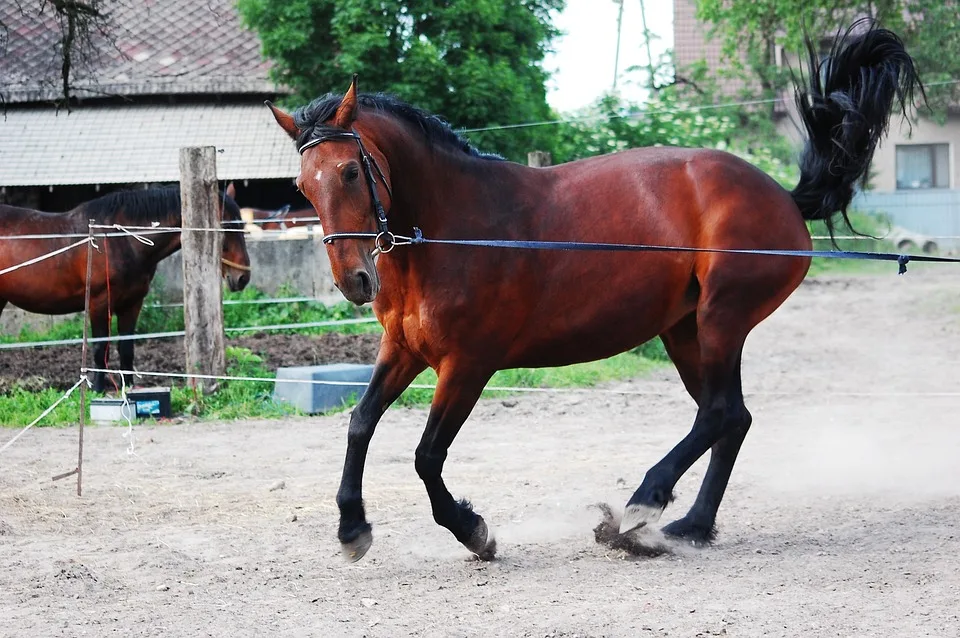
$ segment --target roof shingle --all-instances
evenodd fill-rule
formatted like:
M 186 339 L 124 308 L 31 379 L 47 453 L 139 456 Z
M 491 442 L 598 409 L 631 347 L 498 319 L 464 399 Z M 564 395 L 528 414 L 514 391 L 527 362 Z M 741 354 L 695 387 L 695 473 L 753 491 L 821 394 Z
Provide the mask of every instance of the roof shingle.
M 256 34 L 243 28 L 233 0 L 138 0 L 109 5 L 111 30 L 116 46 L 112 47 L 104 36 L 97 34 L 96 39 L 99 56 L 94 69 L 77 68 L 70 83 L 76 97 L 87 98 L 109 95 L 133 96 L 148 95 L 272 93 L 284 91 L 268 78 L 269 63 L 260 55 L 260 42 Z M 38 16 L 32 11 L 20 12 L 16 3 L 4 2 L 0 4 L 0 21 L 8 26 L 7 50 L 0 52 L 0 92 L 9 104 L 53 100 L 61 95 L 59 29 L 50 9 Z
M 0 186 L 173 182 L 179 180 L 179 151 L 180 147 L 214 145 L 217 149 L 217 174 L 219 179 L 255 179 L 292 178 L 299 172 L 299 157 L 290 138 L 276 123 L 268 108 L 261 104 L 225 105 L 148 105 L 94 106 L 56 113 L 50 108 L 9 108 L 0 125 Z

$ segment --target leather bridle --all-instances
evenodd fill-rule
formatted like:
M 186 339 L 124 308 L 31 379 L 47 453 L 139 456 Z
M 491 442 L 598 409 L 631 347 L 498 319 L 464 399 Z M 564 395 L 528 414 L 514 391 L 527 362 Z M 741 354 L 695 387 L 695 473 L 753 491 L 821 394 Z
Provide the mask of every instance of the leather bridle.
M 374 169 L 392 201 L 393 197 L 391 189 L 381 169 L 375 160 L 366 149 L 359 134 L 352 128 L 350 131 L 323 131 L 299 147 L 298 152 L 302 155 L 305 150 L 327 141 L 348 140 L 355 140 L 357 144 L 366 182 L 370 193 L 372 205 L 372 211 L 376 221 L 377 233 L 357 232 L 347 232 L 325 234 L 322 240 L 325 244 L 330 244 L 337 240 L 354 239 L 374 239 L 376 248 L 375 253 L 388 253 L 398 244 L 397 239 L 389 230 L 385 210 L 378 194 L 377 181 L 374 175 Z

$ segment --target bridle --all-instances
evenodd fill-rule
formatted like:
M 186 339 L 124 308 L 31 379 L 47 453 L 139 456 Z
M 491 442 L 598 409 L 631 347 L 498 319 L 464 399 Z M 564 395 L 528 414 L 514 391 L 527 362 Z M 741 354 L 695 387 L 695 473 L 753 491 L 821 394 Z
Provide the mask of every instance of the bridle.
M 357 232 L 346 232 L 326 234 L 322 239 L 323 243 L 330 244 L 337 240 L 348 239 L 373 239 L 375 243 L 374 254 L 391 252 L 399 242 L 397 237 L 389 231 L 385 210 L 379 197 L 374 170 L 385 188 L 389 197 L 393 200 L 392 191 L 381 169 L 375 160 L 366 149 L 359 135 L 354 128 L 349 131 L 331 131 L 318 135 L 299 147 L 298 151 L 300 155 L 307 149 L 327 141 L 346 140 L 355 140 L 358 147 L 365 178 L 371 198 L 373 214 L 376 220 L 377 228 L 377 233 Z

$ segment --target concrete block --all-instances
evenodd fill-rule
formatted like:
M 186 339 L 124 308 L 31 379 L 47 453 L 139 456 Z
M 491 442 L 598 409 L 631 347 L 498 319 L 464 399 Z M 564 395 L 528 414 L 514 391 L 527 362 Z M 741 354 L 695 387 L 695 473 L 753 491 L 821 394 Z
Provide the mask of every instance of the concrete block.
M 358 397 L 362 395 L 372 375 L 373 366 L 365 364 L 327 364 L 329 365 L 286 367 L 278 368 L 273 396 L 275 401 L 289 403 L 306 413 L 313 414 L 326 411 L 343 406 L 346 400 L 352 395 Z M 305 379 L 315 381 L 331 381 L 356 383 L 356 385 L 330 385 L 304 382 L 280 381 L 284 379 Z

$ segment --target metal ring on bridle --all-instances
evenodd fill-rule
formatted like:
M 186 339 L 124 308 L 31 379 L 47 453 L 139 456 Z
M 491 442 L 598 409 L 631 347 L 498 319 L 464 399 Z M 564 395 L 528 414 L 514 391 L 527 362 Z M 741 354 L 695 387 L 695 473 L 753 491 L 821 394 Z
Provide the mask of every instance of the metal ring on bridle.
M 393 233 L 389 231 L 377 233 L 375 240 L 376 251 L 377 251 L 381 254 L 385 254 L 391 252 L 397 245 L 396 237 Z M 384 243 L 385 240 L 388 243 Z

